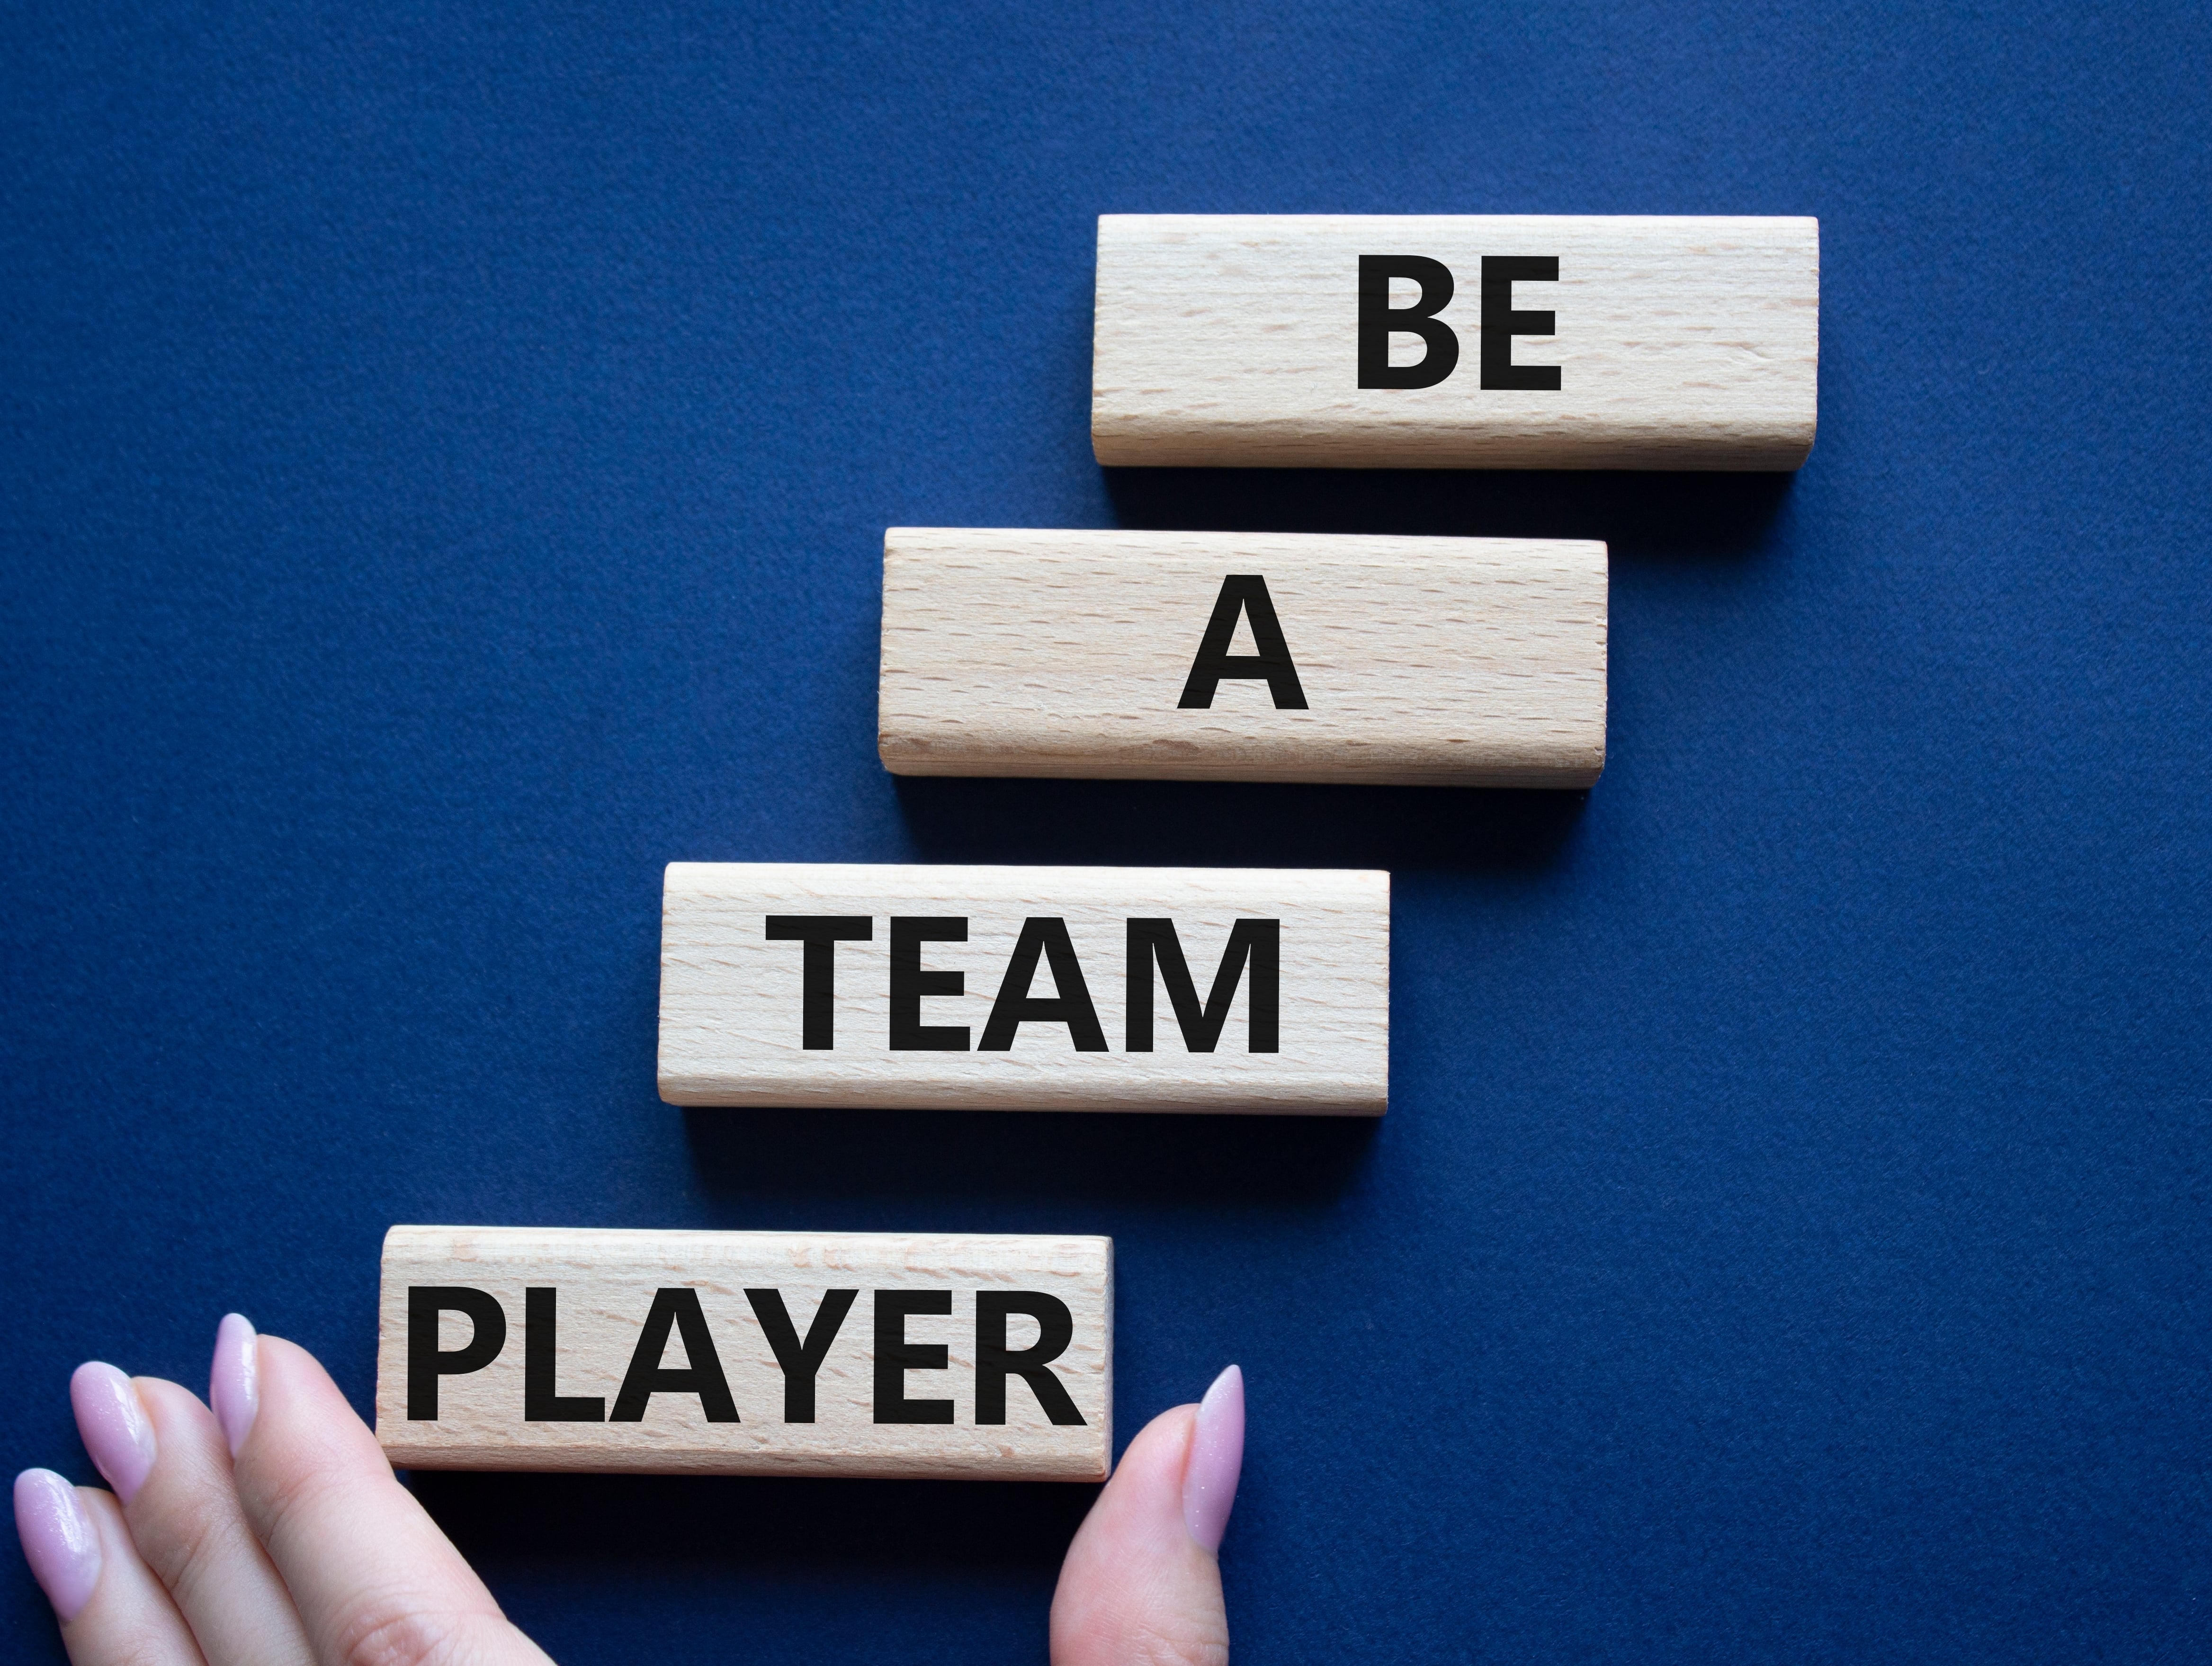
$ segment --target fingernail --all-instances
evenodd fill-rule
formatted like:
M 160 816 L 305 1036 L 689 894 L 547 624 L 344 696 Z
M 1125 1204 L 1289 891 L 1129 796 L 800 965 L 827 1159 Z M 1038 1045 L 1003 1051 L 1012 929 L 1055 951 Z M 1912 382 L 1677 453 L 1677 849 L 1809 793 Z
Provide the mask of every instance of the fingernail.
M 211 1372 L 210 1402 L 233 1456 L 236 1456 L 255 1420 L 258 1410 L 257 1335 L 251 1322 L 237 1313 L 227 1314 L 219 1324 Z
M 82 1609 L 96 1586 L 102 1560 L 97 1530 L 73 1486 L 59 1474 L 42 1468 L 21 1471 L 14 1483 L 14 1505 L 16 1526 L 25 1557 L 60 1621 L 66 1626 Z
M 1244 1440 L 1245 1412 L 1243 1382 L 1239 1366 L 1231 1365 L 1216 1378 L 1200 1403 L 1183 1487 L 1182 1508 L 1188 1532 L 1209 1553 L 1217 1552 L 1225 1532 L 1239 1481 Z
M 156 1450 L 153 1429 L 130 1377 L 112 1365 L 95 1361 L 81 1365 L 70 1378 L 70 1399 L 81 1438 L 100 1473 L 110 1482 L 119 1501 L 127 1504 L 143 1485 L 155 1461 Z

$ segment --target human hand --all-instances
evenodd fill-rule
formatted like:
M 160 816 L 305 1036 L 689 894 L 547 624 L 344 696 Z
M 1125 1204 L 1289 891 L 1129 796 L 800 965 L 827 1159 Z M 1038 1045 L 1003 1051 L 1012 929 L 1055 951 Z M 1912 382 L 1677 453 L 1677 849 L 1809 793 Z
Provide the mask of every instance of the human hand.
M 373 1435 L 312 1355 L 230 1315 L 219 1328 L 208 1405 L 176 1383 L 87 1363 L 71 1378 L 71 1402 L 86 1448 L 114 1492 L 74 1487 L 49 1469 L 26 1469 L 14 1483 L 16 1524 L 28 1563 L 55 1608 L 72 1666 L 524 1666 L 549 1658 L 503 1616 L 491 1595 L 390 1468 Z M 1243 1445 L 1242 1374 L 1231 1366 L 1197 1404 L 1170 1408 L 1139 1432 L 1073 1538 L 1049 1616 L 1054 1666 L 1219 1666 L 1227 1660 L 1227 1629 L 1216 1553 L 1234 1499 Z

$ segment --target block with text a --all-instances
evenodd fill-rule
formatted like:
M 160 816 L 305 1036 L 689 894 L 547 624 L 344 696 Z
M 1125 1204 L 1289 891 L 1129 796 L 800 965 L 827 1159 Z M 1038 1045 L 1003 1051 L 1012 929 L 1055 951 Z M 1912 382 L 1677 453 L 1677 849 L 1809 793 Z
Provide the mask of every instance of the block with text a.
M 1581 788 L 1595 781 L 1605 760 L 1607 566 L 1606 545 L 1586 541 L 1328 535 L 892 528 L 885 535 L 878 749 L 887 768 L 900 774 L 1220 779 Z
M 376 1433 L 390 1461 L 401 1467 L 1100 1481 L 1111 1452 L 1112 1241 L 1104 1237 L 474 1228 L 396 1225 L 386 1234 L 382 1262 Z
M 1801 466 L 1814 439 L 1818 360 L 1819 222 L 1802 217 L 1106 216 L 1098 227 L 1092 430 L 1096 457 L 1105 465 L 1782 470 Z
M 1382 1114 L 1388 1097 L 1389 875 L 1373 871 L 673 863 L 665 881 L 659 1073 L 662 1097 L 685 1104 Z

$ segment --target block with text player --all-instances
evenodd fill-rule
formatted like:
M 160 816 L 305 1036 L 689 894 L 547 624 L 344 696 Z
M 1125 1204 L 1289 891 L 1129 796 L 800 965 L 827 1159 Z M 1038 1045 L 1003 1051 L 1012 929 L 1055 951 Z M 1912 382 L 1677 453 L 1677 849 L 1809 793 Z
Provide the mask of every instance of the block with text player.
M 386 1233 L 382 1267 L 376 1408 L 378 1440 L 399 1467 L 1096 1481 L 1104 1478 L 1111 1455 L 1112 1242 L 1103 1237 L 399 1226 Z

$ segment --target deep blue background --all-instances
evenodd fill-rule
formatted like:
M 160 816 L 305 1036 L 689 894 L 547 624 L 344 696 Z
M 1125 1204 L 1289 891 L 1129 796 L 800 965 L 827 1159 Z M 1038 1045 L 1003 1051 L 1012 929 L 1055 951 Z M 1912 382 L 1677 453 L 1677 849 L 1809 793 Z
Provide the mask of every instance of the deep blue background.
M 338 3 L 134 7 L 8 5 L 0 44 L 0 1069 L 7 1130 L 5 1461 L 91 1474 L 66 1415 L 65 1373 L 88 1356 L 199 1384 L 226 1307 L 313 1347 L 368 1404 L 379 1235 L 392 1221 L 1102 1231 L 1118 1240 L 1121 1436 L 1238 1359 L 1250 1378 L 1252 1445 L 1224 1567 L 1243 1658 L 1482 1662 L 2172 1661 L 2212 1648 L 2208 742 L 2209 25 L 2203 7 L 1547 6 L 816 5 L 765 10 Z M 1093 216 L 1161 210 L 1793 213 L 1824 222 L 1820 439 L 1797 477 L 1101 472 L 1086 443 Z M 1613 546 L 1611 764 L 1589 795 L 891 780 L 872 748 L 881 530 L 897 524 L 1263 527 L 1602 537 Z M 659 873 L 672 858 L 1364 865 L 1395 873 L 1393 1110 L 1382 1122 L 677 1111 L 653 1092 Z M 1035 1662 L 1058 1557 L 1088 1488 L 428 1476 L 418 1486 L 521 1622 L 568 1660 Z M 11 1558 L 0 1636 L 11 1658 L 60 1657 L 36 1587 Z

